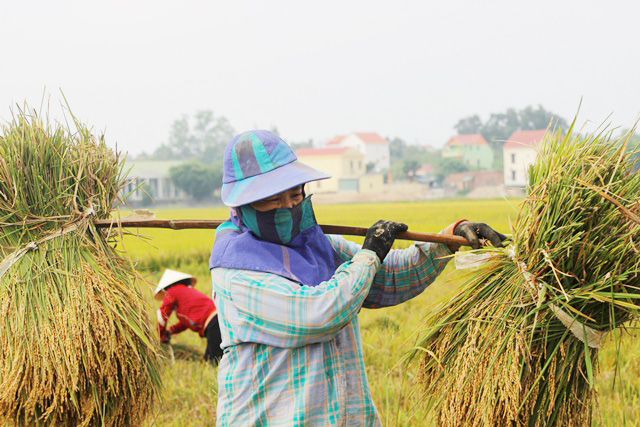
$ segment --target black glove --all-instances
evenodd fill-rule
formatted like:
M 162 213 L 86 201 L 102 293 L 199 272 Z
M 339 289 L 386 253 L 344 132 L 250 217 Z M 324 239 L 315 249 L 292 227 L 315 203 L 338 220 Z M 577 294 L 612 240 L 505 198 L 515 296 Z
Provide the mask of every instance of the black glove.
M 379 220 L 367 231 L 362 248 L 374 251 L 380 260 L 382 262 L 390 250 L 398 233 L 406 231 L 409 227 L 405 224 L 386 220 Z
M 483 223 L 479 223 L 466 221 L 457 225 L 454 230 L 454 235 L 460 236 L 466 238 L 473 249 L 479 249 L 481 246 L 479 239 L 484 239 L 489 240 L 494 247 L 503 247 L 502 243 L 507 237 L 497 232 L 487 225 Z
M 170 343 L 171 335 L 169 331 L 165 331 L 165 332 L 162 337 L 160 342 L 164 344 L 168 344 Z

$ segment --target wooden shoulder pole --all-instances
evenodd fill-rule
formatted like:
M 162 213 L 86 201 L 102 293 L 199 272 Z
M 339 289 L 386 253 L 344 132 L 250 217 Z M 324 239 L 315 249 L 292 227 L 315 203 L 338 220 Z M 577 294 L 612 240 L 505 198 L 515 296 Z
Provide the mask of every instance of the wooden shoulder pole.
M 214 229 L 224 222 L 223 220 L 176 220 L 154 219 L 128 219 L 99 220 L 95 220 L 94 223 L 99 228 L 165 228 L 176 230 L 189 229 Z M 464 237 L 432 233 L 407 231 L 397 235 L 397 239 L 468 246 L 468 242 Z M 357 236 L 365 236 L 369 228 L 337 225 L 325 225 L 321 224 L 320 226 L 324 233 L 331 234 Z

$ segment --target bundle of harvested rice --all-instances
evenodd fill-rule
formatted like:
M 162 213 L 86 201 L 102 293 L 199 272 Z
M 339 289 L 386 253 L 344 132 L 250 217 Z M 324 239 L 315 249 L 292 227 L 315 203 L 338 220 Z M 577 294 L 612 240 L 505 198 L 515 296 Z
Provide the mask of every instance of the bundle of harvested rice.
M 73 131 L 49 124 L 36 116 L 20 112 L 11 123 L 4 125 L 0 137 L 0 323 L 0 425 L 91 425 L 122 426 L 139 424 L 150 412 L 159 394 L 160 383 L 158 350 L 153 340 L 148 316 L 135 282 L 135 272 L 129 262 L 119 257 L 107 240 L 107 232 L 94 228 L 93 219 L 108 218 L 123 183 L 121 178 L 122 160 L 105 145 L 103 138 L 95 138 L 86 127 L 74 120 L 77 130 Z
M 541 145 L 537 161 L 529 170 L 528 195 L 514 224 L 512 242 L 507 248 L 492 248 L 476 251 L 488 261 L 474 267 L 454 296 L 427 316 L 425 332 L 413 355 L 422 354 L 420 373 L 428 403 L 439 425 L 449 426 L 528 425 L 588 426 L 591 422 L 598 349 L 605 333 L 637 317 L 640 294 L 640 173 L 632 174 L 633 162 L 625 149 L 627 139 L 610 141 L 611 133 L 582 136 L 573 134 L 573 124 L 567 134 L 549 133 Z

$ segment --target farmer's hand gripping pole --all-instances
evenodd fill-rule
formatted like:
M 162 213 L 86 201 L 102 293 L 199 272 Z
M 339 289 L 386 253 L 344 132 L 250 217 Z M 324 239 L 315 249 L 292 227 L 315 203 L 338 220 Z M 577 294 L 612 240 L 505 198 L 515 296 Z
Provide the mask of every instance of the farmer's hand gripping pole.
M 215 229 L 225 221 L 221 220 L 176 220 L 154 219 L 115 219 L 111 220 L 94 220 L 95 227 L 108 228 L 114 227 L 131 228 L 167 228 L 176 230 L 185 229 Z M 448 244 L 454 246 L 469 246 L 467 239 L 459 236 L 432 233 L 405 231 L 397 234 L 396 239 Z M 337 225 L 322 225 L 321 223 L 320 228 L 327 234 L 332 234 L 358 236 L 365 236 L 369 228 Z

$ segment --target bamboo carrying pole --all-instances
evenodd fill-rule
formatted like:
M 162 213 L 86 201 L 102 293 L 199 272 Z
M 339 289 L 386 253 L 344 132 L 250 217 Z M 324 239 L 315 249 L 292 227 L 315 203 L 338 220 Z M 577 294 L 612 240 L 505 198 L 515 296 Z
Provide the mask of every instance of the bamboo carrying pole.
M 101 220 L 94 220 L 95 227 L 106 228 L 116 227 L 131 228 L 167 228 L 176 230 L 187 229 L 214 229 L 226 221 L 218 220 L 177 220 L 155 219 L 128 219 Z M 396 239 L 449 244 L 450 245 L 460 245 L 469 246 L 468 240 L 460 236 L 421 232 L 414 232 L 408 231 L 406 232 L 398 233 Z M 328 234 L 332 234 L 356 236 L 365 236 L 369 228 L 337 225 L 326 225 L 320 224 L 322 231 Z

